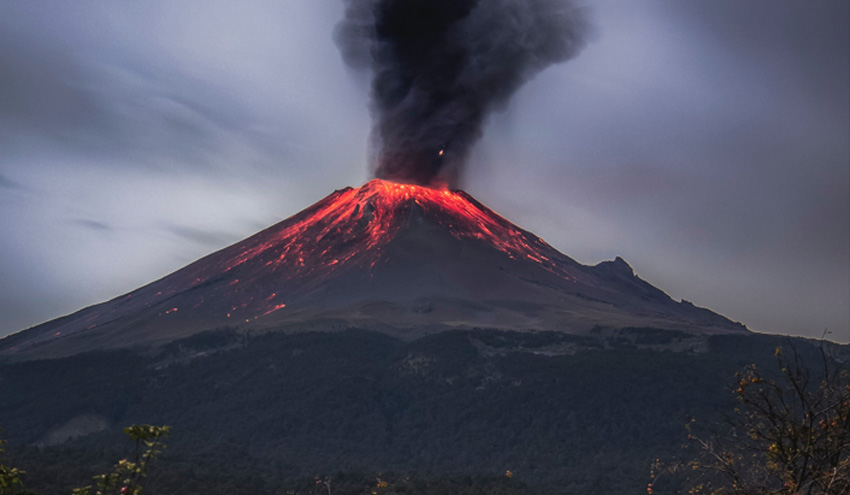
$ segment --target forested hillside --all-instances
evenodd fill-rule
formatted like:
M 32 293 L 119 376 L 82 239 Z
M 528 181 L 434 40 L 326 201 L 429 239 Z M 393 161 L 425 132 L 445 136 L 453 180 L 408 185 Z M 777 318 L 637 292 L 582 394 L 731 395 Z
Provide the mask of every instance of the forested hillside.
M 337 493 L 343 493 L 346 479 L 353 486 L 387 472 L 397 484 L 411 476 L 420 483 L 456 483 L 453 493 L 461 493 L 459 486 L 486 486 L 492 482 L 518 493 L 539 488 L 547 493 L 601 494 L 635 492 L 645 487 L 653 458 L 678 455 L 685 436 L 684 426 L 693 416 L 709 421 L 735 401 L 729 393 L 735 371 L 752 362 L 772 366 L 774 349 L 784 339 L 759 335 L 698 337 L 680 333 L 636 329 L 578 337 L 550 332 L 526 333 L 485 330 L 446 332 L 407 343 L 366 329 L 329 333 L 247 335 L 228 329 L 198 335 L 155 350 L 98 352 L 54 360 L 4 364 L 0 369 L 0 420 L 13 462 L 28 472 L 28 485 L 40 493 L 67 493 L 122 455 L 121 427 L 134 423 L 171 424 L 174 433 L 148 484 L 153 493 L 285 493 L 317 478 L 337 480 Z M 803 358 L 816 355 L 816 347 L 800 339 L 796 344 Z

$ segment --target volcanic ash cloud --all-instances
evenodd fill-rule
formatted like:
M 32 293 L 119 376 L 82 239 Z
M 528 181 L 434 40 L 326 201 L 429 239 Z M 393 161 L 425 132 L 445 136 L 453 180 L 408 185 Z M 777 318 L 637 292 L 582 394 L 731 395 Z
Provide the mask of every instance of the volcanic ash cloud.
M 346 0 L 345 18 L 337 26 L 335 38 L 345 60 L 353 67 L 370 69 L 372 74 L 371 103 L 374 125 L 372 133 L 375 174 L 378 178 L 424 185 L 455 184 L 471 147 L 480 138 L 486 117 L 494 109 L 504 105 L 518 88 L 548 66 L 574 57 L 584 45 L 588 26 L 584 12 L 569 0 Z

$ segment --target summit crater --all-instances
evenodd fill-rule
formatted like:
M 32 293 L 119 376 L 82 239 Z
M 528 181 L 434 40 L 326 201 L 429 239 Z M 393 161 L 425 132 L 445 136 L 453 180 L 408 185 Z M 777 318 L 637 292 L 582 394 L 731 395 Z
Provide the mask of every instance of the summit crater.
M 674 300 L 638 276 L 622 258 L 589 266 L 578 263 L 533 234 L 518 227 L 462 191 L 439 189 L 375 179 L 360 187 L 340 189 L 297 214 L 235 244 L 200 259 L 171 274 L 127 294 L 0 339 L 0 354 L 15 357 L 68 355 L 95 349 L 158 345 L 211 329 L 226 327 L 247 331 L 335 330 L 354 327 L 370 328 L 410 340 L 448 329 L 493 328 L 503 330 L 543 330 L 582 335 L 595 328 L 645 327 L 707 334 L 748 332 L 744 326 L 708 310 Z

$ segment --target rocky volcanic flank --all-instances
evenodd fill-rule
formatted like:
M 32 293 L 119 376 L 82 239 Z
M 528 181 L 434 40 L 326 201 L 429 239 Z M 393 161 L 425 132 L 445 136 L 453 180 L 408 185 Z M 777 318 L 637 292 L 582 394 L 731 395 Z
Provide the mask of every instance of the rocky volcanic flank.
M 702 333 L 747 333 L 745 327 L 708 310 L 674 300 L 636 275 L 622 258 L 592 266 L 582 265 L 487 208 L 465 193 L 375 180 L 360 187 L 339 190 L 299 213 L 244 240 L 205 257 L 161 279 L 122 296 L 0 339 L 0 354 L 23 356 L 62 356 L 92 349 L 160 344 L 202 331 L 227 326 L 247 330 L 332 330 L 352 327 L 369 328 L 411 339 L 450 328 L 490 328 L 520 330 L 555 330 L 579 335 L 596 328 L 648 327 Z

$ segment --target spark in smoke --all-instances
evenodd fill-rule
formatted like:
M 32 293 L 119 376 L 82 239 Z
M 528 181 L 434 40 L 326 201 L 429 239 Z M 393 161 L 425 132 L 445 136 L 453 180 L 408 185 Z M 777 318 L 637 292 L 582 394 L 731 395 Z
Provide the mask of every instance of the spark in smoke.
M 337 27 L 335 38 L 344 58 L 351 66 L 370 69 L 372 73 L 371 103 L 374 125 L 372 133 L 375 173 L 378 178 L 423 185 L 447 184 L 456 186 L 471 147 L 480 138 L 487 114 L 505 104 L 518 88 L 548 66 L 574 57 L 584 45 L 588 26 L 584 12 L 568 0 L 347 0 L 345 18 Z

